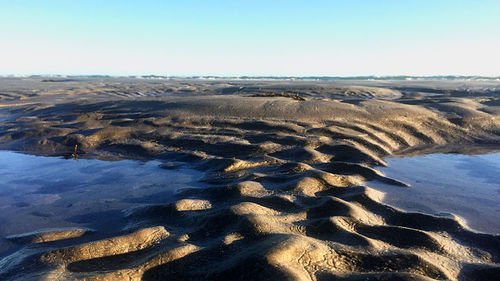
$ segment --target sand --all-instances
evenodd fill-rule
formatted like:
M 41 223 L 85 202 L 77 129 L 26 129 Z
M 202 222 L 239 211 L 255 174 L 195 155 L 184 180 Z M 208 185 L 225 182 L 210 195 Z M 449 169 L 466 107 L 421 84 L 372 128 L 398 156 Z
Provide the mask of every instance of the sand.
M 76 145 L 78 157 L 145 159 L 157 159 L 187 163 L 205 173 L 203 180 L 210 188 L 182 190 L 174 203 L 143 206 L 122 211 L 126 223 L 119 231 L 120 235 L 97 241 L 84 241 L 86 229 L 63 229 L 10 236 L 25 247 L 0 260 L 0 280 L 368 280 L 493 280 L 500 275 L 500 236 L 471 231 L 457 215 L 440 216 L 402 211 L 382 203 L 384 194 L 366 186 L 366 181 L 377 180 L 407 188 L 403 182 L 384 176 L 376 167 L 386 165 L 384 158 L 390 155 L 415 155 L 436 152 L 474 153 L 489 148 L 498 149 L 500 145 L 500 81 L 287 81 L 92 79 L 46 80 L 39 78 L 1 78 L 0 83 L 0 149 L 11 150 L 40 155 L 71 155 Z

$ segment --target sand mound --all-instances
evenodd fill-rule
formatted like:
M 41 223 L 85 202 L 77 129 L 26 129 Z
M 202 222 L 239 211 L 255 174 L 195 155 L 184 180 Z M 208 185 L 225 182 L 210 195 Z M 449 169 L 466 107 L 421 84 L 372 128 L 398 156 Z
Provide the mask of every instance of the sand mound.
M 284 82 L 178 81 L 155 84 L 145 81 L 74 82 L 72 93 L 63 82 L 41 87 L 35 96 L 28 96 L 28 91 L 9 80 L 4 100 L 13 104 L 23 100 L 27 104 L 2 107 L 2 116 L 8 116 L 0 125 L 0 148 L 52 155 L 64 155 L 78 148 L 77 154 L 149 159 L 158 158 L 186 162 L 206 172 L 204 180 L 212 186 L 206 189 L 186 189 L 176 195 L 178 200 L 170 204 L 138 207 L 122 211 L 128 223 L 122 227 L 124 235 L 80 244 L 74 232 L 60 232 L 55 239 L 74 238 L 74 244 L 60 247 L 30 245 L 0 260 L 0 279 L 5 280 L 124 280 L 430 280 L 492 280 L 500 274 L 500 236 L 472 232 L 456 217 L 404 212 L 381 203 L 382 194 L 363 185 L 364 181 L 375 179 L 404 187 L 404 183 L 386 177 L 375 168 L 385 164 L 384 157 L 397 152 L 415 153 L 417 148 L 432 146 L 462 148 L 472 144 L 496 145 L 500 143 L 499 98 L 479 85 L 471 85 L 469 92 L 447 83 L 441 88 L 435 85 L 376 82 L 353 82 L 357 86 Z M 34 243 L 38 236 L 26 233 L 23 237 Z M 421 92 L 434 92 L 440 95 L 425 96 Z
M 18 235 L 14 235 L 6 237 L 6 239 L 13 241 L 17 243 L 26 243 L 33 244 L 49 242 L 80 237 L 90 232 L 95 231 L 91 229 L 79 228 L 61 228 L 59 229 L 53 229 L 39 230 L 34 232 L 26 233 Z

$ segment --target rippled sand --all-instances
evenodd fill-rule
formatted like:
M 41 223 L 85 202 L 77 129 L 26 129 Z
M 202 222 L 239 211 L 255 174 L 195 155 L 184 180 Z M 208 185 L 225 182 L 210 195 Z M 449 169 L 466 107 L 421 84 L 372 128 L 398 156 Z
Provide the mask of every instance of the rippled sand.
M 0 280 L 60 280 L 75 279 L 98 280 L 369 280 L 492 280 L 500 275 L 500 236 L 471 232 L 459 217 L 403 212 L 382 203 L 383 194 L 364 185 L 368 179 L 402 186 L 406 184 L 384 176 L 376 167 L 385 164 L 384 157 L 396 153 L 419 154 L 452 148 L 465 153 L 473 149 L 488 149 L 500 146 L 500 87 L 497 81 L 341 81 L 337 82 L 107 79 L 85 79 L 62 82 L 41 82 L 33 78 L 2 78 L 0 84 L 0 148 L 44 155 L 71 155 L 76 144 L 79 154 L 102 158 L 111 157 L 150 159 L 158 158 L 185 162 L 205 172 L 204 180 L 211 188 L 183 190 L 173 203 L 127 209 L 122 212 L 126 222 L 120 230 L 122 235 L 98 241 L 82 242 L 87 231 L 71 229 L 24 234 L 15 238 L 25 248 L 0 260 Z

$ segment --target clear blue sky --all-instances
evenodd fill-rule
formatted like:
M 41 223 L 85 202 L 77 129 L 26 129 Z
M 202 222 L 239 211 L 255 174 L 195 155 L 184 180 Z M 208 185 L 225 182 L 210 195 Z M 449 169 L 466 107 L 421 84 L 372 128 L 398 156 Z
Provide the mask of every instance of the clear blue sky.
M 321 75 L 337 76 L 370 75 L 500 75 L 500 0 L 463 1 L 459 0 L 381 1 L 292 1 L 236 1 L 183 0 L 173 1 L 123 1 L 100 0 L 44 1 L 0 0 L 0 74 L 100 74 L 123 75 L 157 74 L 168 75 Z

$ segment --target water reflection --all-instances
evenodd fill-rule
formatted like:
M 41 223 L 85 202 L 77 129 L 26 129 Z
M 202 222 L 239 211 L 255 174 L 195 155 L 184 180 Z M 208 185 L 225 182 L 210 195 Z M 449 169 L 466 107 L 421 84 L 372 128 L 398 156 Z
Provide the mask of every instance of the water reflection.
M 93 159 L 68 159 L 52 157 L 42 157 L 22 154 L 6 151 L 0 151 L 0 237 L 47 228 L 77 226 L 91 227 L 102 232 L 118 231 L 123 225 L 121 218 L 121 210 L 128 207 L 144 204 L 164 203 L 172 200 L 173 194 L 180 188 L 200 186 L 199 180 L 203 175 L 199 172 L 191 169 L 183 168 L 168 170 L 159 167 L 160 161 L 143 162 L 128 160 L 110 162 Z M 0 254 L 8 248 L 4 240 L 0 245 Z
M 477 155 L 443 154 L 432 154 L 420 156 L 387 159 L 388 167 L 379 168 L 388 176 L 411 184 L 410 188 L 395 187 L 377 182 L 369 182 L 369 186 L 386 192 L 385 202 L 389 204 L 406 210 L 430 213 L 441 213 L 446 212 L 458 215 L 467 220 L 467 224 L 473 229 L 485 232 L 500 233 L 500 190 L 500 153 L 494 154 Z

